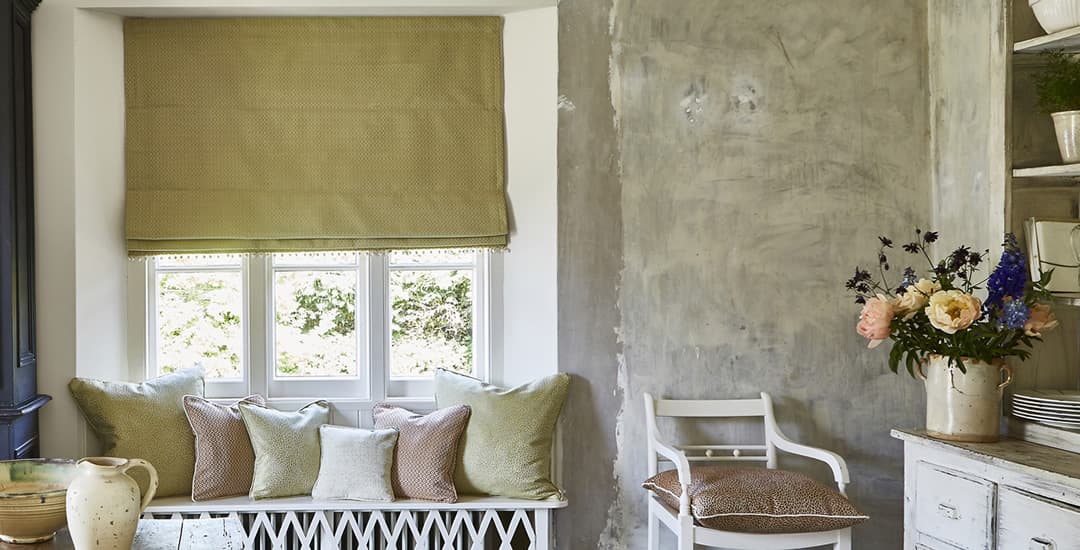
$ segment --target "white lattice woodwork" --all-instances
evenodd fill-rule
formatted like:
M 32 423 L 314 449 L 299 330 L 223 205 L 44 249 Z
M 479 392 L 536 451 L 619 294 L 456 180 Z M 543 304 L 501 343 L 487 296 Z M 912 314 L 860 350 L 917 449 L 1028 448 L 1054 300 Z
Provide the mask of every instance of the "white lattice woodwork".
M 143 515 L 145 519 L 236 517 L 243 527 L 248 550 L 380 550 L 403 549 L 433 550 L 548 550 L 553 546 L 550 534 L 551 510 L 565 506 L 565 502 L 554 502 L 472 497 L 455 504 L 427 503 L 416 501 L 400 501 L 396 503 L 367 503 L 348 501 L 320 502 L 305 497 L 300 498 L 251 501 L 245 498 L 235 498 L 199 503 L 177 499 L 162 499 L 154 502 Z

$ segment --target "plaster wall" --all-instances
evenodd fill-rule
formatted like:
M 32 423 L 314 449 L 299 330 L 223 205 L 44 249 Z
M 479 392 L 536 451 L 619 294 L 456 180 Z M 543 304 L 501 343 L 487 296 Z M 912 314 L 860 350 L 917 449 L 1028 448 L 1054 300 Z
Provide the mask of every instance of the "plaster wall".
M 919 426 L 924 405 L 920 383 L 887 371 L 887 349 L 868 351 L 853 329 L 858 310 L 841 285 L 855 265 L 873 262 L 878 233 L 903 239 L 913 226 L 932 224 L 929 162 L 926 3 L 921 0 L 770 0 L 750 2 L 632 0 L 601 1 L 565 0 L 560 3 L 560 250 L 560 368 L 577 376 L 564 416 L 564 459 L 572 506 L 557 517 L 560 548 L 643 548 L 645 459 L 642 393 L 678 398 L 739 398 L 771 391 L 787 435 L 843 454 L 852 468 L 851 497 L 873 520 L 856 530 L 857 548 L 899 548 L 902 543 L 902 448 L 887 434 L 892 426 Z M 707 432 L 683 428 L 679 433 L 727 437 L 754 435 L 753 429 L 731 426 Z M 781 465 L 829 479 L 824 467 L 788 460 Z M 904 265 L 901 251 L 893 265 Z

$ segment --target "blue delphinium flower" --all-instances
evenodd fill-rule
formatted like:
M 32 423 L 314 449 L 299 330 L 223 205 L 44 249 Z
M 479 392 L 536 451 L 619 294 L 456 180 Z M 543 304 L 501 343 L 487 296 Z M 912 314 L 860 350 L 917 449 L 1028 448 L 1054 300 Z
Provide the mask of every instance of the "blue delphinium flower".
M 1004 305 L 1002 311 L 1002 315 L 998 322 L 998 327 L 1013 330 L 1022 329 L 1030 318 L 1030 309 L 1022 300 L 1008 300 Z
M 1001 311 L 1005 307 L 1007 298 L 1021 302 L 1028 279 L 1026 260 L 1023 253 L 1020 249 L 1014 235 L 1008 233 L 1004 242 L 1001 260 L 988 279 L 988 296 L 985 304 L 987 311 Z

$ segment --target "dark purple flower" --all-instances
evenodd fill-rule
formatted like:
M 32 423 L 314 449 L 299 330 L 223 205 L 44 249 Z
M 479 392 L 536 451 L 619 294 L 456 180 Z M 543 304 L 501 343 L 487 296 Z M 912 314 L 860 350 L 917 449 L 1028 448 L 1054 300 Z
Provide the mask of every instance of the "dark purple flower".
M 923 236 L 923 240 L 927 243 L 935 243 L 938 239 L 938 232 L 926 232 Z
M 883 236 L 878 236 L 879 240 L 884 248 L 891 248 L 893 244 L 893 241 L 887 237 Z
M 1022 301 L 1028 278 L 1026 260 L 1016 241 L 1015 235 L 1008 234 L 1003 245 L 1002 255 L 998 265 L 991 274 L 987 284 L 988 296 L 985 304 L 987 311 L 998 311 L 1003 309 L 1008 298 L 1014 301 Z

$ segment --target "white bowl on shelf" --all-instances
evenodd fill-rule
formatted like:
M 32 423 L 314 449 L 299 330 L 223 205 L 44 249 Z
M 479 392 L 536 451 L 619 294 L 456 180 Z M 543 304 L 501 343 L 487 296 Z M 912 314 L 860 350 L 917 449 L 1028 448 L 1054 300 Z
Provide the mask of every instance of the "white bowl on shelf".
M 1080 0 L 1029 0 L 1030 5 L 1038 21 L 1045 31 L 1050 34 L 1070 28 L 1080 26 Z

